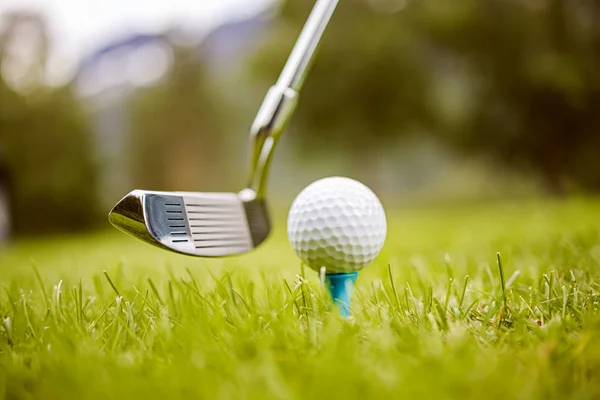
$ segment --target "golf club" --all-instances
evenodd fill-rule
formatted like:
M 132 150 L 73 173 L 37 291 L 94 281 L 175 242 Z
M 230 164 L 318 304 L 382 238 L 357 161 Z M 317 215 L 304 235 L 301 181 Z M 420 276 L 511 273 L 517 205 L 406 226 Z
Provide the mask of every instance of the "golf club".
M 109 222 L 118 229 L 134 237 L 161 248 L 188 255 L 203 257 L 221 257 L 245 253 L 260 245 L 270 234 L 270 221 L 265 199 L 266 183 L 273 152 L 282 133 L 285 129 L 296 106 L 300 91 L 322 36 L 334 12 L 339 0 L 317 0 L 309 17 L 275 85 L 269 89 L 252 125 L 250 135 L 250 174 L 248 187 L 238 193 L 165 192 L 134 190 L 118 202 L 109 214 Z

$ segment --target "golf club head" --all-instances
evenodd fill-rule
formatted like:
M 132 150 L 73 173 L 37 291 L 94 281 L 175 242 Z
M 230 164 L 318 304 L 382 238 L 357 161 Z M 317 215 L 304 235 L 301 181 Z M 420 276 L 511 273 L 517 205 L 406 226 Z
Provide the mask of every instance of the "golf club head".
M 256 197 L 252 190 L 246 189 L 239 193 L 160 192 L 151 191 L 134 190 L 118 202 L 109 215 L 109 222 L 118 229 L 136 238 L 161 248 L 186 255 L 202 257 L 222 257 L 246 253 L 258 246 L 267 238 L 270 232 L 270 223 L 265 201 Z

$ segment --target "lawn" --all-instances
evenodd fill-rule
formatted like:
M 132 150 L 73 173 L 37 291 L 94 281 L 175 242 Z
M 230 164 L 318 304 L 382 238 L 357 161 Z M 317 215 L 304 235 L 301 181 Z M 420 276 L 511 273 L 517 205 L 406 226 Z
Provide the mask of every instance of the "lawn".
M 600 399 L 600 200 L 576 200 L 562 201 L 536 201 L 388 210 L 388 240 L 380 257 L 359 275 L 349 320 L 342 320 L 332 311 L 315 272 L 303 269 L 285 240 L 285 215 L 280 215 L 273 236 L 254 253 L 229 259 L 203 260 L 167 253 L 111 230 L 91 235 L 19 241 L 0 252 L 0 392 L 6 399 L 243 399 L 350 398 L 513 399 Z

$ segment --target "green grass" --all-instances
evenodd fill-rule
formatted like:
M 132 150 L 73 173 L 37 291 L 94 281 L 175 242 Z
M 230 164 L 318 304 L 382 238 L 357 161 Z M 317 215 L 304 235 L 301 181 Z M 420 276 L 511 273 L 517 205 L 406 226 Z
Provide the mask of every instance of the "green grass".
M 0 391 L 6 399 L 168 399 L 421 398 L 446 399 L 600 399 L 600 202 L 596 200 L 573 200 L 566 202 L 529 202 L 389 212 L 389 238 L 379 259 L 360 274 L 353 301 L 353 318 L 344 321 L 329 310 L 329 303 L 314 271 L 303 271 L 285 239 L 284 218 L 280 218 L 273 237 L 256 252 L 227 260 L 200 260 L 167 253 L 111 231 L 97 235 L 21 241 L 0 252 Z M 501 253 L 502 268 L 498 266 L 497 253 Z

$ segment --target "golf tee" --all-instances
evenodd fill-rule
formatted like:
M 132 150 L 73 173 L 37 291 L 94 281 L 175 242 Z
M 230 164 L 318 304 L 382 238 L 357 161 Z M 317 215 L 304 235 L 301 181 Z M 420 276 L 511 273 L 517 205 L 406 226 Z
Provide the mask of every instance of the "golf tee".
M 325 275 L 325 284 L 336 308 L 342 317 L 348 318 L 350 314 L 350 304 L 355 282 L 356 282 L 358 275 L 357 271 L 352 273 L 330 274 Z

